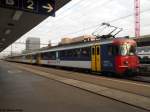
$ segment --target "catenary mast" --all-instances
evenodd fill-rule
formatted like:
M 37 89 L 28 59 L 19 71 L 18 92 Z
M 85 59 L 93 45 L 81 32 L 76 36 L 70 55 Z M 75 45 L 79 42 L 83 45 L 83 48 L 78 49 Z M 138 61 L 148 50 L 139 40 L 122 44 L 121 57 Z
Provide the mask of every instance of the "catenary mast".
M 140 37 L 140 0 L 134 0 L 134 4 L 135 14 L 135 37 L 138 38 Z

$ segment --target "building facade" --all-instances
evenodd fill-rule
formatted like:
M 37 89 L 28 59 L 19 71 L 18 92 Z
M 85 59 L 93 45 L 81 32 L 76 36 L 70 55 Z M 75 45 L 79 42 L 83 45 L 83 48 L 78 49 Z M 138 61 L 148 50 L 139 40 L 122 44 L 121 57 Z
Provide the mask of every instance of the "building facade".
M 30 51 L 38 49 L 40 49 L 40 38 L 29 37 L 28 39 L 27 37 L 26 44 L 26 51 Z

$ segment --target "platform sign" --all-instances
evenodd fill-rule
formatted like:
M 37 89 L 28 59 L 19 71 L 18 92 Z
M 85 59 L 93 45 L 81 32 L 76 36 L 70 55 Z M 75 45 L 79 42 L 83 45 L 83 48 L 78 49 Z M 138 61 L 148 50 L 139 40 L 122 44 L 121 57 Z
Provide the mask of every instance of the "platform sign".
M 9 8 L 19 10 L 25 11 L 38 14 L 53 16 L 55 16 L 55 0 L 0 0 L 0 7 L 7 8 Z
M 46 2 L 48 1 L 42 1 L 41 3 L 40 1 L 39 7 L 40 5 L 39 9 L 39 13 L 49 13 L 53 12 L 55 7 L 54 6 L 56 5 L 53 4 L 54 2 L 55 1 L 51 2 L 53 1 Z
M 15 8 L 19 8 L 19 0 L 0 0 L 0 6 L 2 7 Z
M 33 12 L 38 13 L 38 5 L 37 0 L 22 0 L 23 5 L 22 3 L 22 9 L 29 12 Z

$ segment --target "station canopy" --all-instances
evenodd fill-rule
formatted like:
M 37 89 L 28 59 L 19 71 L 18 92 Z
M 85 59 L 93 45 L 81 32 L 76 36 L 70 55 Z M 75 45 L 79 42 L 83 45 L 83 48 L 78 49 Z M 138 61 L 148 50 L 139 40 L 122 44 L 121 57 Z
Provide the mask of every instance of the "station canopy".
M 61 8 L 71 0 L 0 0 L 0 52 L 2 51 L 11 44 L 19 38 L 24 34 L 30 30 L 41 22 L 49 16 L 51 16 L 55 17 L 55 12 Z

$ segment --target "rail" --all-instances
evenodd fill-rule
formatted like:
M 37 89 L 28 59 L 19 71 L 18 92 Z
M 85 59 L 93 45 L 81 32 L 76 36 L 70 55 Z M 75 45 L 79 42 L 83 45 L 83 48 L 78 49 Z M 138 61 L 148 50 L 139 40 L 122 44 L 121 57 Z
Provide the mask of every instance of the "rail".
M 141 64 L 140 66 L 140 70 L 139 74 L 142 76 L 150 76 L 150 64 Z

